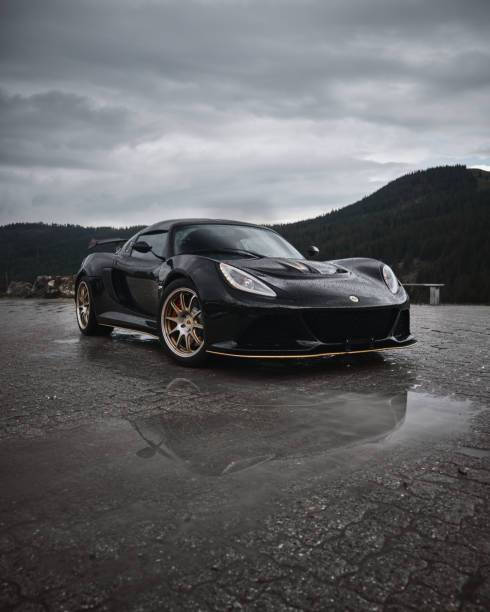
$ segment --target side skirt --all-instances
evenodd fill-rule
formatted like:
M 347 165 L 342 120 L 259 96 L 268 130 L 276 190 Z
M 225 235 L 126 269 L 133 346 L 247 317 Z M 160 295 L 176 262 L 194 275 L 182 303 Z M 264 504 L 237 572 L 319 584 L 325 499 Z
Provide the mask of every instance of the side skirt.
M 158 332 L 157 321 L 149 316 L 144 316 L 137 314 L 114 311 L 108 311 L 97 316 L 97 323 L 100 325 L 112 327 L 116 327 L 149 334 L 158 337 Z
M 147 331 L 145 331 L 138 329 L 126 327 L 124 327 L 120 325 L 113 324 L 99 323 L 99 325 L 118 329 L 122 329 L 128 331 L 145 334 L 157 339 L 160 337 L 156 335 Z

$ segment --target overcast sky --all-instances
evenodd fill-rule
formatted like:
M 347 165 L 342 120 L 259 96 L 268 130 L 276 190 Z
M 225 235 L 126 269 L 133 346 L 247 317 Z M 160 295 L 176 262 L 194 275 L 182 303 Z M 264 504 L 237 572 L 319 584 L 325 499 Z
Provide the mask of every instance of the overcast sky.
M 287 221 L 311 217 L 356 201 L 406 172 L 435 165 L 459 163 L 490 167 L 490 0 L 70 0 L 0 0 L 0 223 L 35 221 L 122 225 L 151 223 L 161 219 L 194 216 L 226 217 L 261 222 Z

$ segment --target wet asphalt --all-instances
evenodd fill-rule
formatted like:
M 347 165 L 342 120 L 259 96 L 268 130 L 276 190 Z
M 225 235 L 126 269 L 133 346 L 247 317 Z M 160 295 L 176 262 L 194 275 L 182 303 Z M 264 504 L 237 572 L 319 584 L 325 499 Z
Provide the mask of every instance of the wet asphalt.
M 267 361 L 214 359 L 206 368 L 195 370 L 173 364 L 151 337 L 119 330 L 108 337 L 79 336 L 72 302 L 64 300 L 5 300 L 0 301 L 1 366 L 0 371 L 0 610 L 409 610 L 490 610 L 490 480 L 489 389 L 490 307 L 465 306 L 412 306 L 412 327 L 420 342 L 411 348 L 383 353 L 309 360 Z

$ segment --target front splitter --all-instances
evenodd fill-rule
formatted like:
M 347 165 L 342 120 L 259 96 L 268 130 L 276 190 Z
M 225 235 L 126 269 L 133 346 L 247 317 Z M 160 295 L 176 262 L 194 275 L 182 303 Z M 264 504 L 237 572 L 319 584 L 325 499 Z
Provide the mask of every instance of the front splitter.
M 369 353 L 407 348 L 414 345 L 415 341 L 402 346 L 396 346 L 380 348 L 333 352 L 326 352 L 310 354 L 288 354 L 284 355 L 276 354 L 272 355 L 256 354 L 239 354 L 209 350 L 205 351 L 210 354 L 229 357 L 234 357 L 254 359 L 287 359 L 310 358 L 352 354 Z

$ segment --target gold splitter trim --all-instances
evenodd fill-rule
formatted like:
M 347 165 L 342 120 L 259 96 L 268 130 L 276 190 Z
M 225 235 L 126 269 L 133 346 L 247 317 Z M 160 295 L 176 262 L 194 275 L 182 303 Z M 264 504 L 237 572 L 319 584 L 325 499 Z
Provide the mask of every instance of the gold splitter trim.
M 383 348 L 358 350 L 354 351 L 331 352 L 315 354 L 287 355 L 244 355 L 220 352 L 216 351 L 208 350 L 205 352 L 212 354 L 224 356 L 245 358 L 268 359 L 277 359 L 300 358 L 308 358 L 339 355 L 377 352 L 391 350 L 408 348 L 414 344 L 414 343 L 404 346 L 387 347 Z

